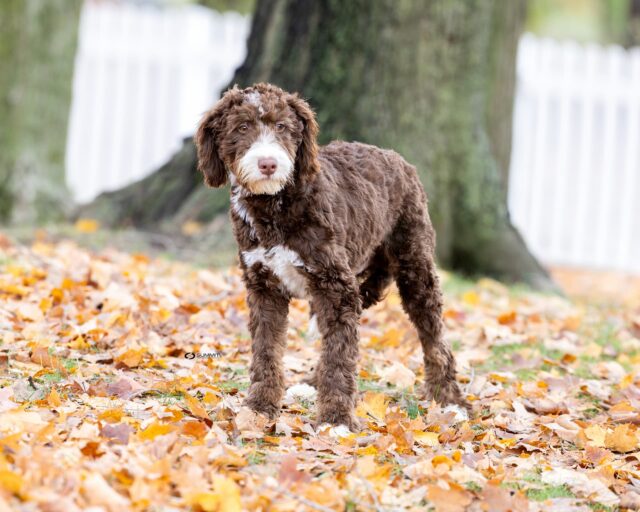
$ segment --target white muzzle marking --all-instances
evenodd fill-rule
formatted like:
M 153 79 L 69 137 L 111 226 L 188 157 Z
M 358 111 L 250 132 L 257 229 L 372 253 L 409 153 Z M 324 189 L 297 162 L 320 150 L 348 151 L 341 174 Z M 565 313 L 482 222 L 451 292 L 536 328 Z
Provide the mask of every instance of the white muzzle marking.
M 282 145 L 277 142 L 273 132 L 264 130 L 241 159 L 238 166 L 238 174 L 239 180 L 252 194 L 266 194 L 273 195 L 280 191 L 292 177 L 294 162 L 292 158 Z M 263 175 L 258 166 L 258 161 L 262 158 L 274 158 L 277 163 L 276 171 L 270 176 Z

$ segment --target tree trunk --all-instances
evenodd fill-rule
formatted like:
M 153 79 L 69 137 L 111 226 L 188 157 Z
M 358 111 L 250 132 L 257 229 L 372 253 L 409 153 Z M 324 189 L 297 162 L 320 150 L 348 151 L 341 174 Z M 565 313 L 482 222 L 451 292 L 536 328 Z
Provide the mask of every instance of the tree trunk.
M 629 47 L 640 46 L 640 0 L 630 0 L 629 10 L 628 25 L 626 44 Z
M 506 173 L 509 159 L 515 49 L 524 14 L 524 1 L 446 0 L 350 0 L 260 0 L 255 13 L 245 62 L 237 71 L 232 82 L 244 86 L 267 80 L 289 90 L 300 91 L 317 111 L 323 144 L 333 139 L 357 140 L 396 150 L 417 167 L 430 199 L 430 210 L 438 235 L 438 258 L 443 266 L 468 273 L 486 274 L 513 281 L 522 281 L 541 288 L 552 288 L 548 275 L 529 253 L 522 239 L 510 223 L 506 205 Z
M 77 41 L 77 31 L 81 0 L 3 0 L 0 4 L 0 120 L 0 220 L 12 219 L 19 221 L 48 220 L 53 216 L 61 217 L 63 208 L 69 203 L 65 187 L 64 160 L 74 58 Z

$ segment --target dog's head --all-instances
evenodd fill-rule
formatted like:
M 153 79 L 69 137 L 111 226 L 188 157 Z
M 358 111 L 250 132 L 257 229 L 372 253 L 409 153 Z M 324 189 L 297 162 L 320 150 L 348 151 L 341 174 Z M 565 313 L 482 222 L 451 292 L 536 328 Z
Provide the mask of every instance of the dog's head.
M 318 129 L 314 114 L 308 104 L 296 94 L 290 94 L 273 85 L 260 83 L 242 90 L 236 87 L 227 91 L 215 106 L 203 117 L 195 137 L 198 155 L 198 167 L 208 185 L 219 188 L 230 179 L 252 194 L 275 194 L 294 181 L 312 178 L 319 170 L 317 155 L 318 148 L 316 140 Z

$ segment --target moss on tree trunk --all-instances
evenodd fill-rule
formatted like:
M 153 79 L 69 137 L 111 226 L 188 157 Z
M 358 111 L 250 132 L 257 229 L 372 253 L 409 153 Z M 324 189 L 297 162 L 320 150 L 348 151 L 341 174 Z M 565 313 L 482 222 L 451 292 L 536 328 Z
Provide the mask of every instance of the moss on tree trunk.
M 375 0 L 261 0 L 257 4 L 245 63 L 238 69 L 232 82 L 244 86 L 260 81 L 270 81 L 289 90 L 300 91 L 316 109 L 321 130 L 321 143 L 334 139 L 359 140 L 396 150 L 417 167 L 430 199 L 430 210 L 438 235 L 438 257 L 443 266 L 469 273 L 486 274 L 543 288 L 552 287 L 547 274 L 530 254 L 524 243 L 510 223 L 506 205 L 506 180 L 510 146 L 515 50 L 524 15 L 524 5 L 522 0 Z
M 69 202 L 65 187 L 64 160 L 73 68 L 77 39 L 77 31 L 81 0 L 3 0 L 0 4 L 0 220 L 12 218 L 22 221 L 45 220 L 61 215 L 64 208 Z

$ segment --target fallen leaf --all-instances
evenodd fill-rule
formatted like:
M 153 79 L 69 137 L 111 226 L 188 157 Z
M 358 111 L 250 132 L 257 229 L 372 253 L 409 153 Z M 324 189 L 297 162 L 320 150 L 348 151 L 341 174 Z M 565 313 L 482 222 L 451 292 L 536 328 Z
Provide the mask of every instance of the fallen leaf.
M 427 499 L 434 505 L 436 512 L 463 512 L 472 501 L 471 494 L 459 486 L 452 484 L 447 489 L 443 488 L 438 485 L 428 485 Z

